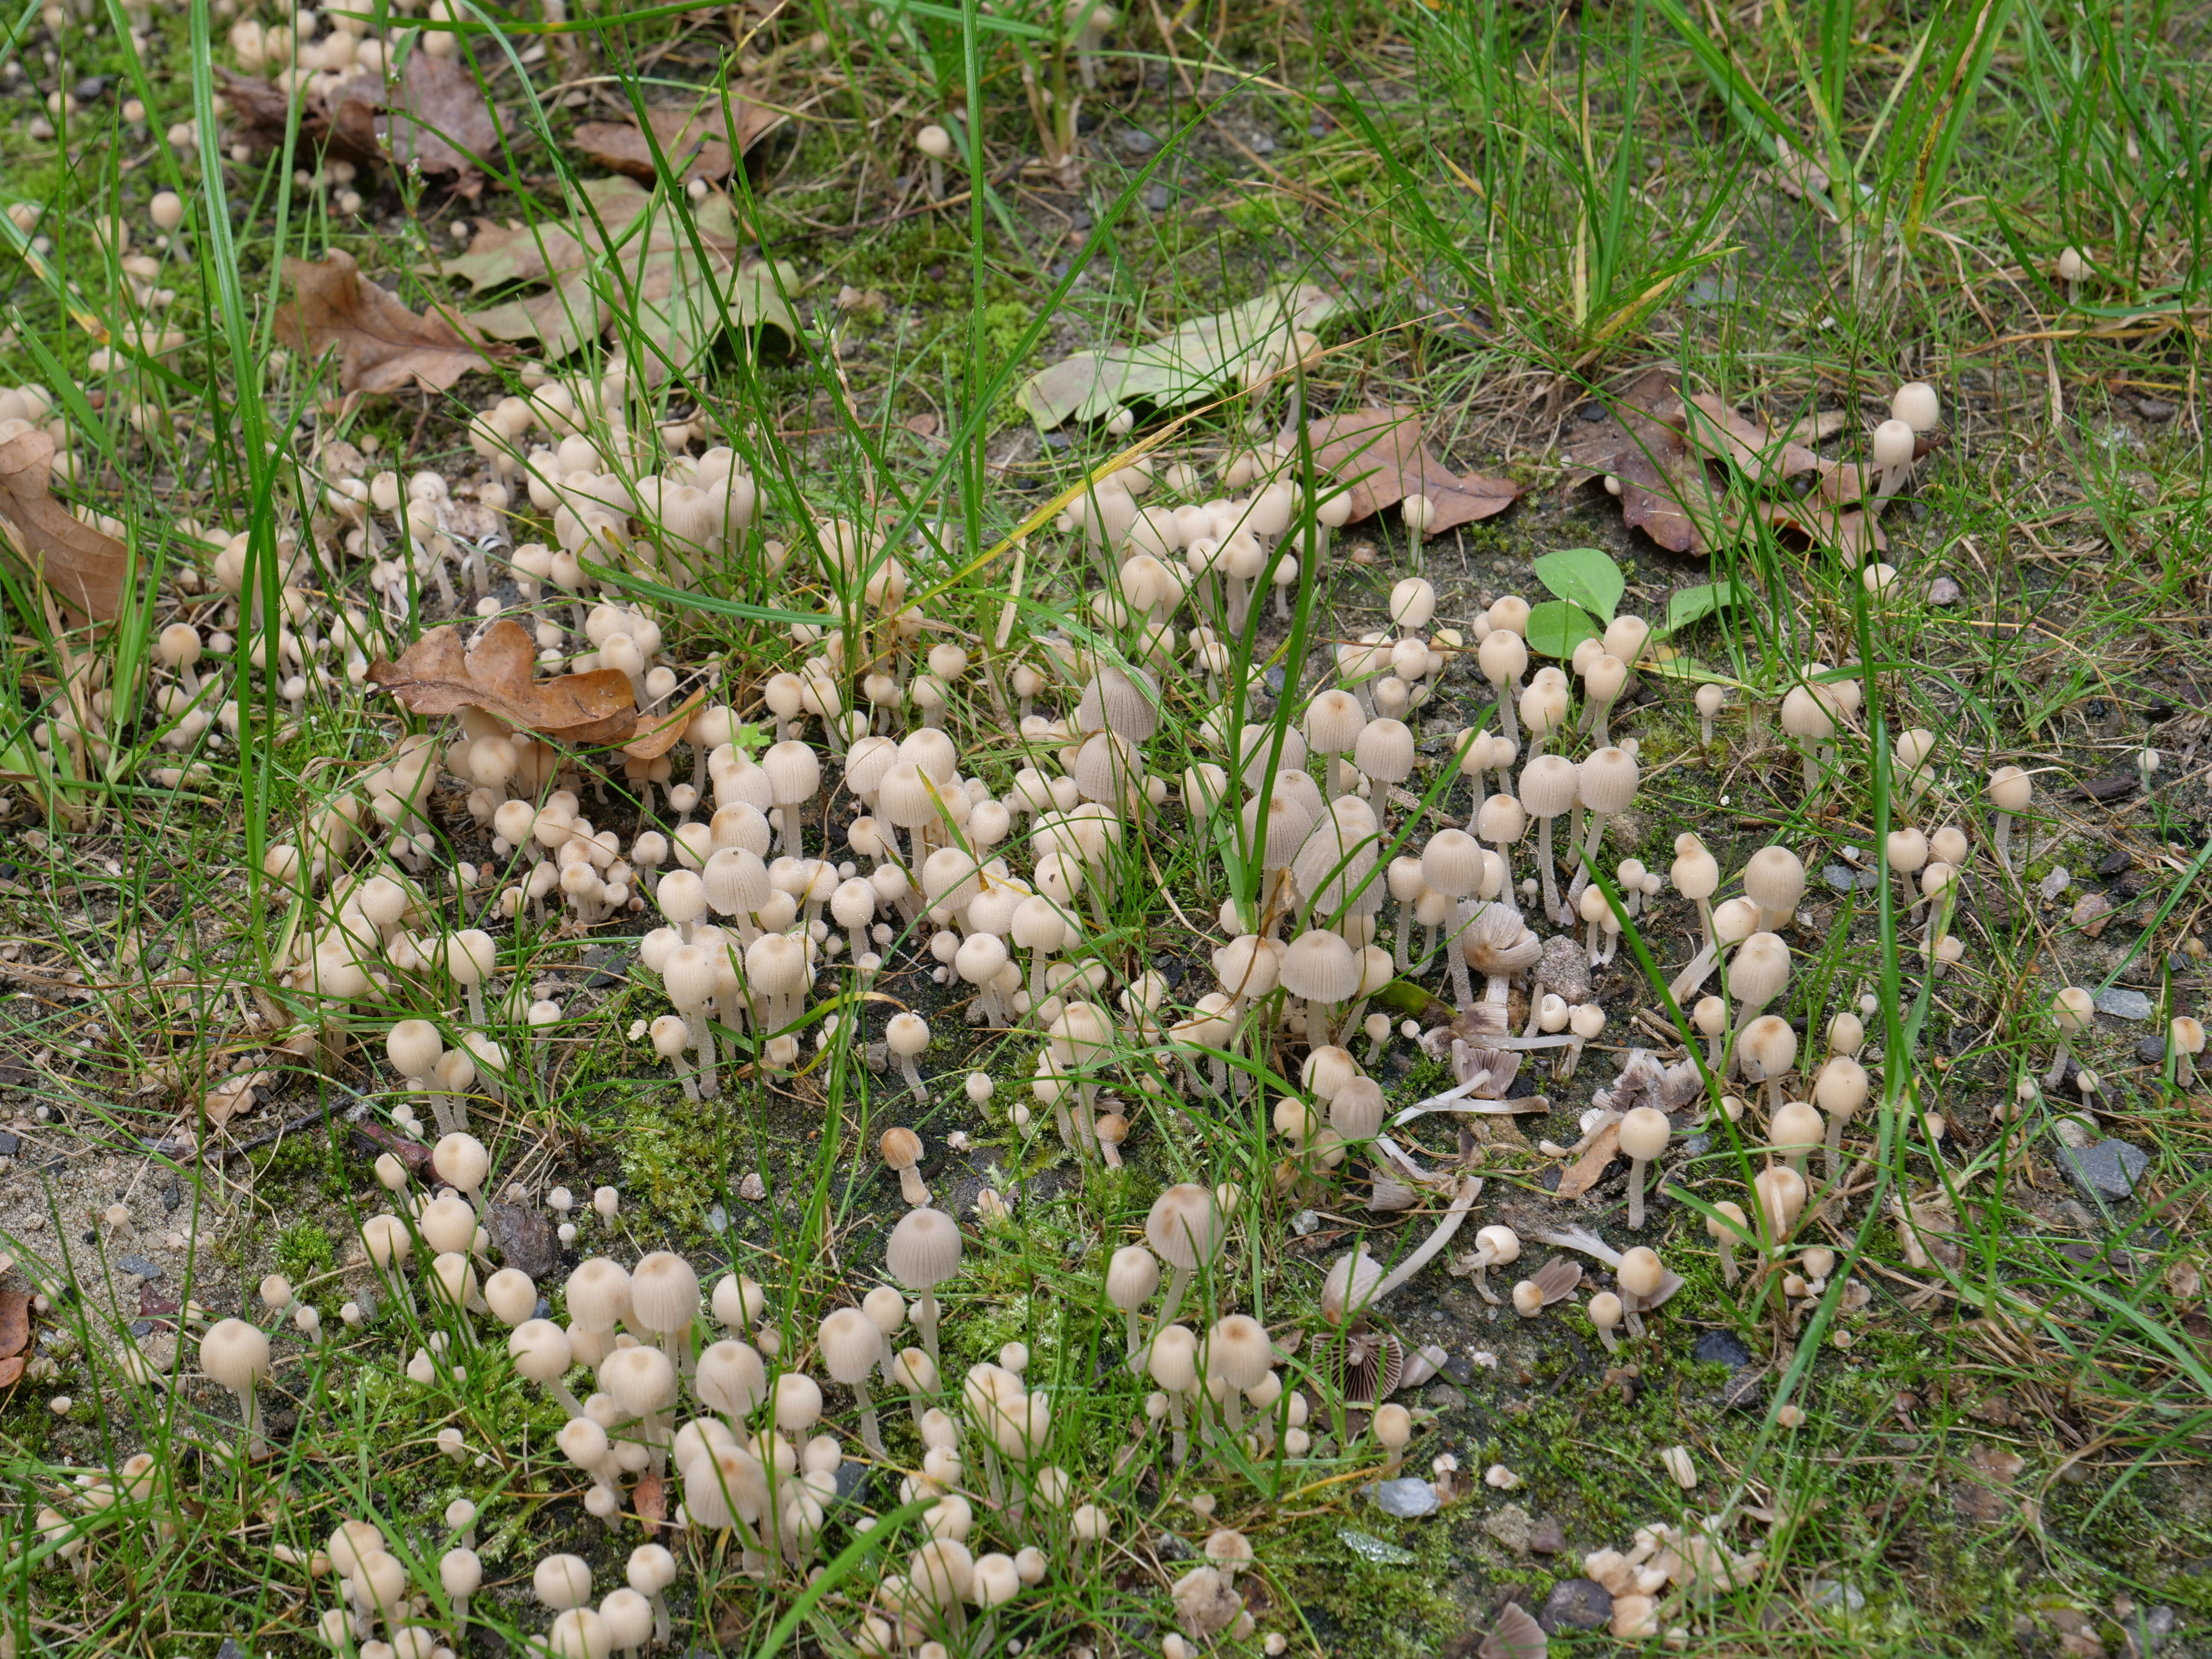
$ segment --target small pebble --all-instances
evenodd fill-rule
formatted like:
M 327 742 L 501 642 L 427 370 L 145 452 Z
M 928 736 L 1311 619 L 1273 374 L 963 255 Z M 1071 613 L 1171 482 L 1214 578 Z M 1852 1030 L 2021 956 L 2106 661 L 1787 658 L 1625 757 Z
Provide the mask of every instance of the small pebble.
M 1963 591 L 1958 583 L 1948 576 L 1938 576 L 1930 582 L 1928 592 L 1928 603 L 1938 606 L 1951 606 L 1959 604 L 1963 598 Z

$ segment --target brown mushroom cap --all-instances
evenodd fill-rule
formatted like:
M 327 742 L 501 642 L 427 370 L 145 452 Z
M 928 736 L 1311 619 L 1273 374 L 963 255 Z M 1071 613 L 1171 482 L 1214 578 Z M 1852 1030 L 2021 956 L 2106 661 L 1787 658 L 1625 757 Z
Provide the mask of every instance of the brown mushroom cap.
M 923 1146 L 920 1137 L 911 1129 L 904 1127 L 895 1127 L 885 1131 L 879 1141 L 879 1151 L 885 1164 L 893 1172 L 901 1172 L 916 1166 L 923 1154 Z

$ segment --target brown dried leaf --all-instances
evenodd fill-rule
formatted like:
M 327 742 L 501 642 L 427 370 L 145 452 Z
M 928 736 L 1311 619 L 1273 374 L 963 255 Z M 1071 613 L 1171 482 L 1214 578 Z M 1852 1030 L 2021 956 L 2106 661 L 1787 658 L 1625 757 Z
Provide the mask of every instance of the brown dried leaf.
M 21 1353 L 27 1343 L 30 1324 L 30 1297 L 26 1291 L 0 1288 L 0 1359 Z
M 1581 483 L 1607 474 L 1620 481 L 1624 522 L 1673 551 L 1703 554 L 1713 549 L 1706 530 L 1721 509 L 1720 499 L 1700 459 L 1692 454 L 1683 431 L 1686 420 L 1673 375 L 1656 368 L 1647 371 L 1620 394 L 1617 406 L 1562 453 L 1573 472 L 1570 483 Z
M 433 1148 L 370 1121 L 351 1125 L 354 1136 L 369 1144 L 374 1154 L 388 1152 L 398 1158 L 413 1176 L 426 1179 L 434 1173 Z
M 276 315 L 276 335 L 285 345 L 313 357 L 334 348 L 341 353 L 339 389 L 350 392 L 395 392 L 414 386 L 432 392 L 447 389 L 469 371 L 489 367 L 486 348 L 472 342 L 443 316 L 416 316 L 387 290 L 362 279 L 351 255 L 332 249 L 320 262 L 287 258 L 284 270 L 294 289 L 294 300 Z
M 0 1360 L 0 1389 L 11 1389 L 22 1376 L 27 1363 L 21 1356 Z
M 129 556 L 125 544 L 75 517 L 50 491 L 51 466 L 55 450 L 54 440 L 44 430 L 33 428 L 0 444 L 0 534 L 16 559 L 41 575 L 58 600 L 79 620 L 112 621 L 119 609 Z
M 1694 394 L 1685 403 L 1688 439 L 1707 459 L 1729 461 L 1758 483 L 1771 485 L 1820 465 L 1820 459 L 1802 445 L 1774 434 L 1764 421 L 1754 422 L 1741 415 L 1714 392 Z
M 648 1536 L 652 1535 L 667 1518 L 666 1489 L 662 1478 L 649 1472 L 640 1477 L 632 1492 L 633 1506 Z
M 457 58 L 438 58 L 418 49 L 409 54 L 400 85 L 390 100 L 388 119 L 379 124 L 378 133 L 393 165 L 403 170 L 456 173 L 456 187 L 473 195 L 480 167 L 498 152 L 499 123 L 483 98 L 479 77 L 469 65 Z
M 736 156 L 744 154 L 787 118 L 732 86 L 726 115 L 720 96 L 711 96 L 688 109 L 672 106 L 648 108 L 647 119 L 669 167 L 682 182 L 726 178 L 733 171 Z M 635 119 L 624 122 L 591 122 L 578 125 L 572 137 L 576 147 L 598 165 L 648 181 L 657 178 L 651 146 Z
M 603 669 L 538 682 L 532 678 L 536 648 L 530 634 L 509 618 L 493 622 L 475 652 L 465 651 L 459 629 L 450 624 L 425 633 L 396 663 L 379 659 L 369 666 L 368 679 L 398 696 L 411 711 L 426 715 L 447 714 L 465 706 L 477 707 L 510 725 L 574 744 L 616 744 L 629 737 L 637 724 L 630 681 L 620 670 Z
M 681 740 L 692 717 L 704 703 L 707 688 L 702 687 L 679 705 L 660 714 L 639 716 L 635 736 L 622 745 L 624 755 L 634 760 L 650 761 L 659 757 Z
M 1351 485 L 1351 520 L 1360 520 L 1416 493 L 1429 496 L 1437 511 L 1426 533 L 1433 533 L 1495 515 L 1523 493 L 1517 483 L 1477 474 L 1455 476 L 1426 447 L 1419 412 L 1409 407 L 1394 406 L 1333 416 L 1310 422 L 1307 435 L 1317 468 Z
M 1553 1197 L 1560 1201 L 1579 1198 L 1596 1184 L 1611 1162 L 1620 1155 L 1619 1124 L 1608 1125 L 1574 1164 L 1564 1172 Z
M 1820 444 L 1842 429 L 1849 422 L 1850 416 L 1844 410 L 1827 410 L 1799 417 L 1786 434 L 1791 441 L 1809 446 Z
M 1869 555 L 1886 551 L 1888 544 L 1875 519 L 1859 509 L 1838 509 L 1810 495 L 1796 503 L 1759 503 L 1755 510 L 1761 520 L 1777 529 L 1793 532 L 1812 544 L 1830 547 L 1844 554 L 1853 567 L 1865 561 Z

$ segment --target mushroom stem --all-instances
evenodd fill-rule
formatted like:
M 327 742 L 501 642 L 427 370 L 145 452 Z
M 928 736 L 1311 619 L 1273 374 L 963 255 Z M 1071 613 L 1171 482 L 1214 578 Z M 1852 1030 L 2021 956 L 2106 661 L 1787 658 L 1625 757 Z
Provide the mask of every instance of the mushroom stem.
M 1644 1176 L 1649 1160 L 1639 1157 L 1632 1157 L 1628 1193 L 1628 1206 L 1626 1225 L 1632 1230 L 1640 1230 L 1644 1221 Z
M 1456 903 L 1453 929 L 1446 942 L 1446 951 L 1456 1008 L 1463 1014 L 1472 1007 L 1473 995 L 1468 966 L 1460 942 L 1462 936 L 1473 920 L 1474 908 L 1463 897 Z
M 1620 1346 L 1619 1340 L 1611 1327 L 1601 1325 L 1595 1327 L 1608 1353 L 1619 1353 Z M 1626 1302 L 1624 1297 L 1624 1308 Z
M 1724 1286 L 1732 1289 L 1737 1285 L 1740 1276 L 1735 1257 L 1734 1239 L 1724 1233 L 1716 1240 L 1722 1268 Z
M 2062 1030 L 2059 1035 L 2057 1055 L 2051 1066 L 2043 1078 L 2043 1086 L 2047 1091 L 2057 1090 L 2063 1085 L 2070 1056 L 2070 1036 Z
M 1829 1187 L 1833 1188 L 1839 1184 L 1841 1170 L 1841 1136 L 1847 1113 L 1838 1109 L 1829 1113 L 1825 1142 L 1826 1181 Z
M 1170 1279 L 1168 1294 L 1155 1328 L 1164 1329 L 1172 1323 L 1192 1277 L 1190 1270 L 1177 1266 Z
M 1127 1358 L 1133 1370 L 1138 1368 L 1139 1352 L 1142 1346 L 1140 1314 L 1137 1307 L 1133 1306 L 1125 1309 L 1125 1318 L 1127 1345 Z
M 1188 1439 L 1182 1398 L 1180 1393 L 1170 1389 L 1168 1398 L 1172 1432 L 1171 1461 L 1180 1466 L 1186 1459 L 1188 1449 Z
M 1494 1306 L 1500 1304 L 1500 1297 L 1487 1285 L 1486 1269 L 1490 1263 L 1490 1255 L 1486 1249 L 1475 1256 L 1473 1266 L 1472 1279 L 1479 1295 L 1487 1303 Z
M 933 1287 L 924 1287 L 920 1292 L 920 1303 L 915 1316 L 915 1323 L 922 1337 L 925 1349 L 933 1362 L 941 1367 L 938 1333 L 939 1310 Z
M 1459 1227 L 1468 1207 L 1480 1190 L 1481 1182 L 1478 1177 L 1468 1176 L 1461 1178 L 1452 1205 L 1428 1239 L 1376 1285 L 1365 1304 L 1372 1307 L 1395 1289 L 1406 1283 L 1443 1249 Z
M 903 1076 L 910 1089 L 917 1099 L 927 1100 L 925 1085 L 911 1055 L 902 1054 L 896 1056 Z
M 1553 819 L 1551 816 L 1539 817 L 1538 854 L 1541 880 L 1544 912 L 1547 917 L 1556 922 L 1559 919 L 1560 904 L 1555 881 L 1555 858 L 1553 848 L 1552 827 Z
M 862 1440 L 868 1449 L 880 1457 L 885 1455 L 876 1412 L 869 1393 L 866 1379 L 862 1378 L 852 1384 L 860 1413 Z
M 930 1194 L 917 1169 L 910 1164 L 899 1171 L 902 1197 L 909 1206 L 921 1206 L 929 1203 Z

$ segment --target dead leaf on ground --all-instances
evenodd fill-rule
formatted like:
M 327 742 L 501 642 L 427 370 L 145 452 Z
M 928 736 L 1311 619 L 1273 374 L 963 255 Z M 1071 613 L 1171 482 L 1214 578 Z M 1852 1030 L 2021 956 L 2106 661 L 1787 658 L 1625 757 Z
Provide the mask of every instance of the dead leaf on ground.
M 1350 519 L 1358 521 L 1418 493 L 1428 496 L 1437 510 L 1426 533 L 1436 533 L 1501 513 L 1523 491 L 1510 481 L 1474 474 L 1455 476 L 1426 446 L 1420 412 L 1408 407 L 1393 406 L 1336 416 L 1310 422 L 1306 432 L 1316 466 L 1351 486 Z
M 1967 1461 L 1980 1475 L 2000 1485 L 2010 1485 L 2026 1468 L 2026 1459 L 2001 1446 L 1978 1442 L 1969 1452 Z
M 396 663 L 380 659 L 370 665 L 368 680 L 393 694 L 413 712 L 433 716 L 450 714 L 465 706 L 477 707 L 512 726 L 574 744 L 617 744 L 629 736 L 638 721 L 629 677 L 617 669 L 600 669 L 539 682 L 533 678 L 536 647 L 529 632 L 504 617 L 490 624 L 474 653 L 465 650 L 459 629 L 450 624 L 431 630 L 415 642 Z
M 377 1153 L 389 1152 L 399 1159 L 413 1176 L 426 1178 L 434 1173 L 433 1148 L 372 1122 L 361 1122 L 351 1126 L 353 1135 L 367 1143 Z
M 483 98 L 480 82 L 465 64 L 417 51 L 410 53 L 398 85 L 388 88 L 383 76 L 363 69 L 300 100 L 299 141 L 356 163 L 378 161 L 434 175 L 448 175 L 456 191 L 472 198 L 482 189 L 482 167 L 499 155 L 500 119 Z M 217 69 L 241 139 L 259 148 L 282 145 L 291 118 L 291 98 L 283 83 Z
M 795 341 L 799 329 L 787 296 L 798 284 L 795 267 L 741 258 L 738 229 L 727 198 L 714 194 L 689 210 L 689 228 L 666 198 L 626 178 L 584 181 L 585 204 L 567 222 L 483 226 L 465 254 L 421 266 L 423 273 L 462 277 L 477 294 L 510 283 L 550 281 L 551 290 L 513 299 L 466 313 L 463 320 L 482 335 L 501 340 L 538 339 L 549 356 L 564 356 L 621 320 L 641 335 L 636 352 L 646 379 L 657 385 L 673 368 L 683 371 L 722 336 L 726 321 L 743 331 L 765 323 Z M 650 215 L 641 234 L 632 229 L 641 216 Z
M 1868 462 L 1820 462 L 1820 478 L 1813 493 L 1822 501 L 1838 507 L 1846 507 L 1868 499 L 1878 489 L 1881 470 Z M 1916 436 L 1913 456 L 1916 463 L 1942 447 L 1945 435 L 1940 432 L 1923 432 Z M 1887 503 L 1876 502 L 1876 510 Z
M 1660 545 L 1677 552 L 1706 554 L 1713 550 L 1726 500 L 1683 435 L 1686 419 L 1673 375 L 1662 368 L 1649 369 L 1620 394 L 1614 407 L 1562 453 L 1575 485 L 1608 475 L 1620 480 L 1624 521 L 1632 528 L 1640 528 Z
M 335 348 L 340 354 L 339 388 L 347 392 L 396 392 L 415 386 L 431 392 L 448 389 L 465 374 L 489 366 L 486 348 L 471 341 L 441 315 L 417 316 L 391 293 L 362 277 L 352 255 L 333 249 L 320 262 L 287 258 L 284 270 L 295 296 L 276 316 L 276 333 L 281 343 L 313 358 Z
M 1850 416 L 1844 410 L 1828 410 L 1801 416 L 1785 434 L 1791 441 L 1808 446 L 1817 445 L 1840 431 L 1849 422 Z
M 703 686 L 675 708 L 659 714 L 638 716 L 635 737 L 623 744 L 623 754 L 634 760 L 650 761 L 663 756 L 682 738 L 693 716 L 703 704 L 707 691 Z
M 129 556 L 125 544 L 76 517 L 52 494 L 50 479 L 56 443 L 45 429 L 32 428 L 0 443 L 0 531 L 12 555 L 26 567 L 36 570 L 76 621 L 112 621 L 119 610 Z
M 0 1359 L 21 1353 L 27 1344 L 30 1327 L 30 1296 L 23 1291 L 0 1289 Z
M 1597 1183 L 1612 1161 L 1620 1155 L 1619 1124 L 1607 1125 L 1576 1162 L 1565 1171 L 1553 1197 L 1562 1201 L 1581 1197 Z
M 667 1520 L 666 1491 L 663 1478 L 648 1471 L 637 1481 L 632 1491 L 634 1509 L 649 1537 Z
M 1716 393 L 1694 393 L 1684 402 L 1687 439 L 1708 459 L 1730 462 L 1759 484 L 1771 485 L 1820 466 L 1820 459 L 1802 445 L 1773 433 L 1763 420 L 1754 421 L 1740 414 Z
M 27 1363 L 21 1357 L 15 1357 L 0 1361 L 0 1389 L 11 1389 L 22 1376 Z
M 734 85 L 730 88 L 728 110 L 714 94 L 690 107 L 667 106 L 648 108 L 647 119 L 670 171 L 684 184 L 697 179 L 718 180 L 730 176 L 737 159 L 785 120 L 785 114 L 759 103 Z M 645 132 L 634 119 L 622 122 L 590 122 L 579 125 L 572 137 L 574 145 L 596 164 L 648 181 L 659 177 Z
M 1810 495 L 1796 503 L 1760 503 L 1755 510 L 1762 521 L 1778 530 L 1792 532 L 1812 544 L 1840 551 L 1853 568 L 1887 549 L 1888 544 L 1875 519 L 1857 508 L 1839 510 Z

